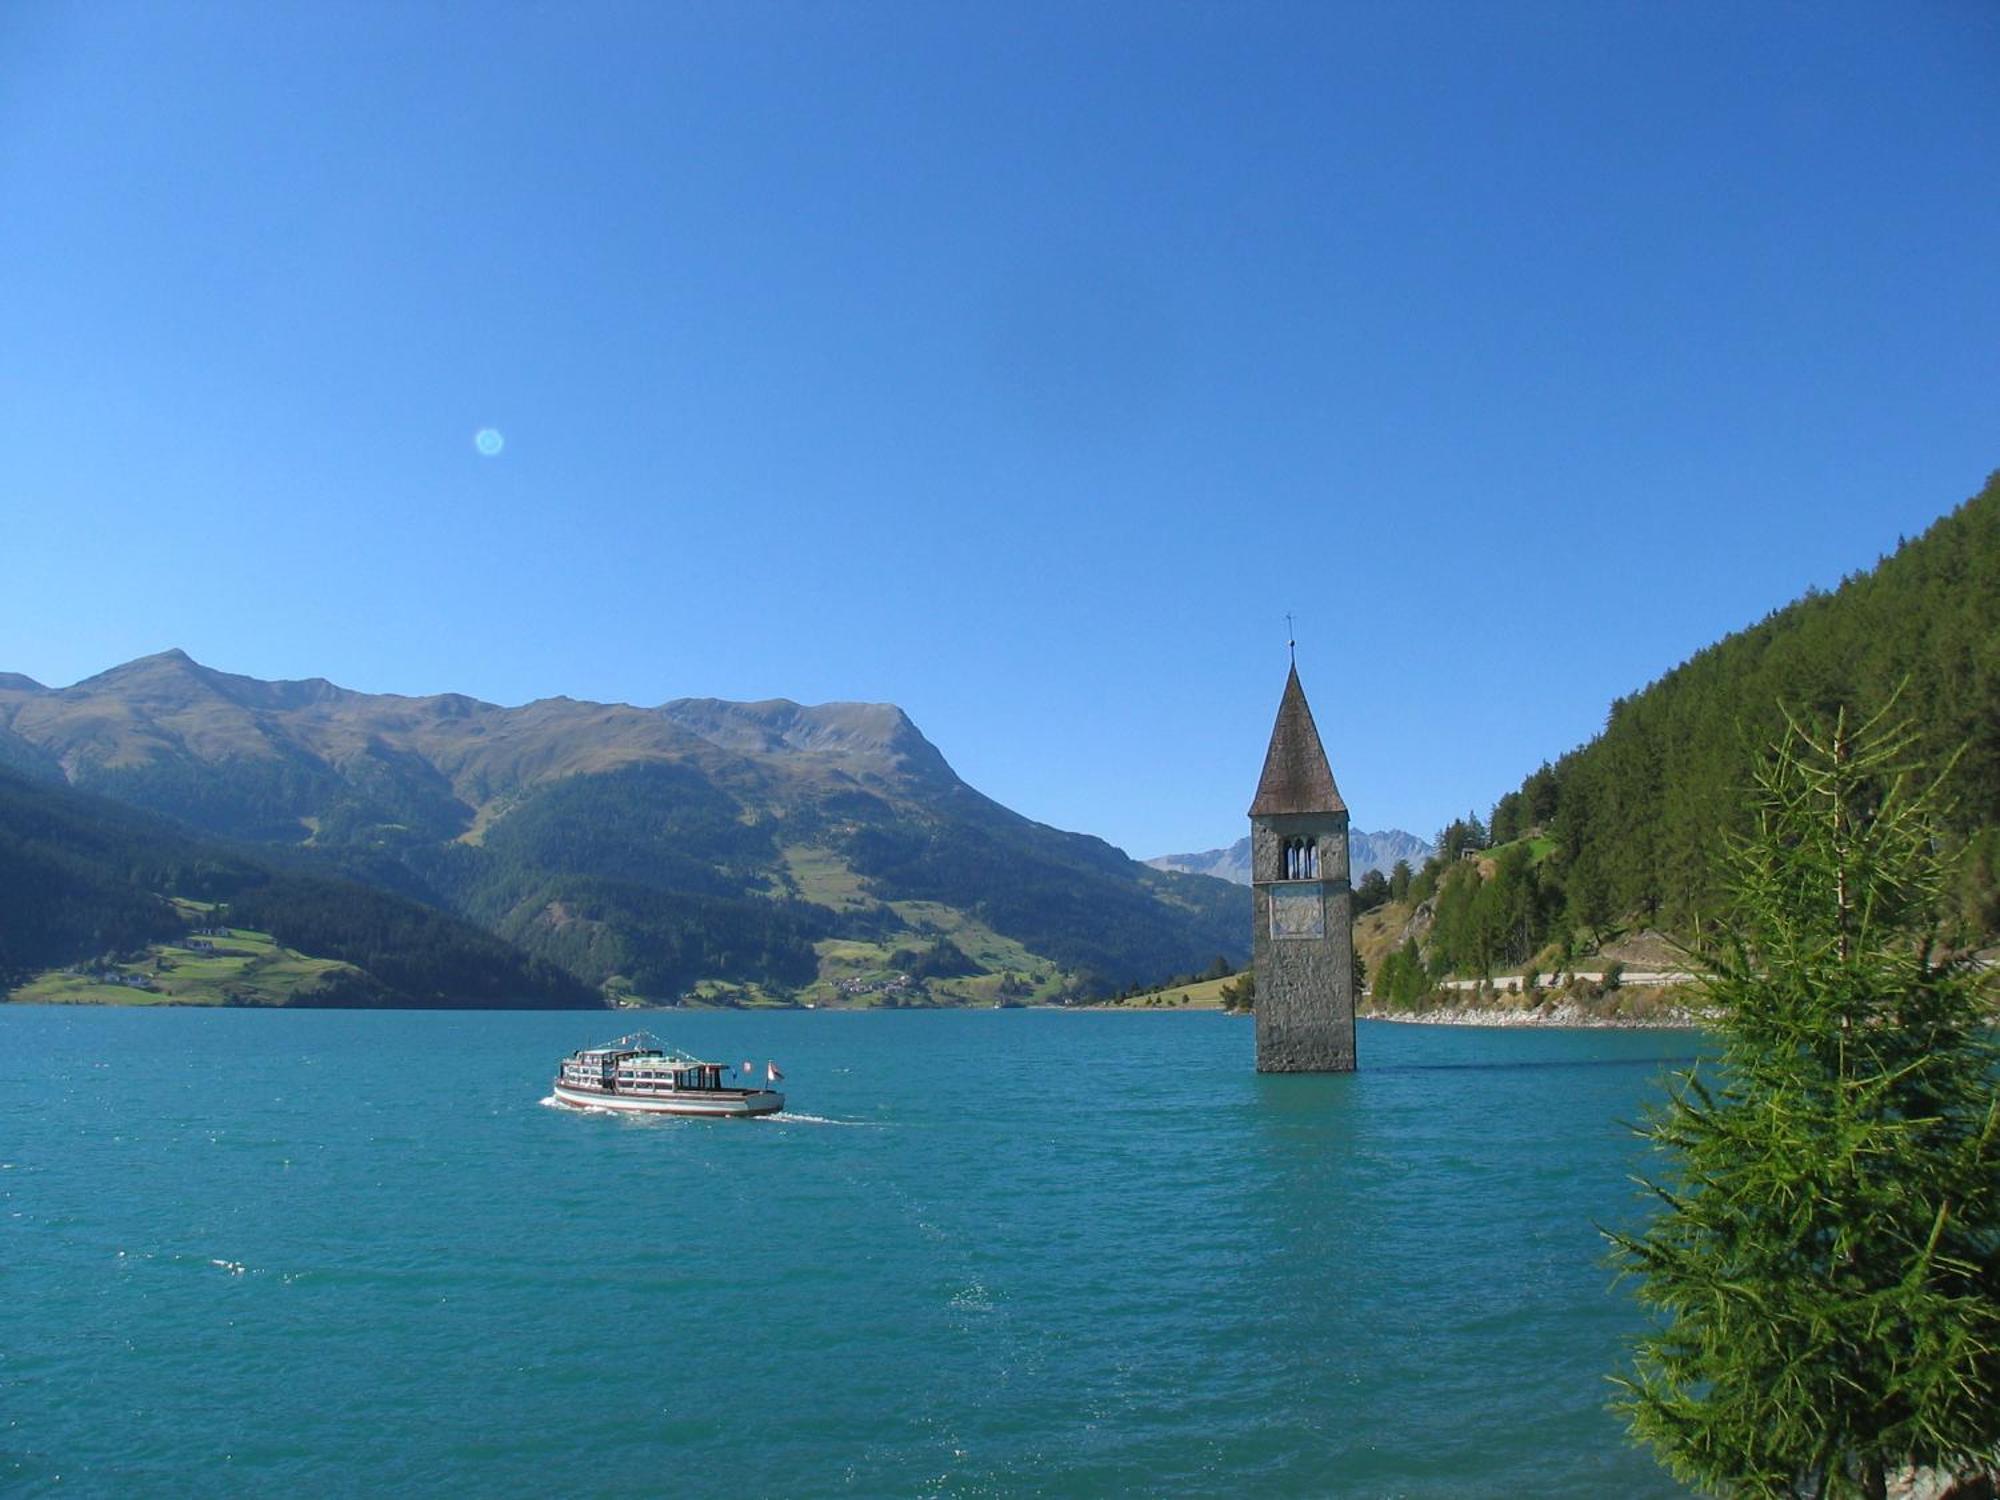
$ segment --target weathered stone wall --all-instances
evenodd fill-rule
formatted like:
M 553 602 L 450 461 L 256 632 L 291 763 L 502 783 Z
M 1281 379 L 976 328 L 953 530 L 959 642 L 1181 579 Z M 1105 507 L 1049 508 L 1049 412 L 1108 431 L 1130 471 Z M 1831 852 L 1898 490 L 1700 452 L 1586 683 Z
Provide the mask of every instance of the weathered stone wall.
M 1355 1067 L 1352 911 L 1346 813 L 1287 815 L 1253 819 L 1251 856 L 1253 885 L 1253 961 L 1256 977 L 1255 1021 L 1258 1071 L 1350 1071 Z M 1270 919 L 1273 888 L 1319 886 L 1324 908 L 1324 931 L 1319 938 L 1273 938 Z M 1283 845 L 1288 837 L 1318 840 L 1320 879 L 1316 882 L 1285 881 Z

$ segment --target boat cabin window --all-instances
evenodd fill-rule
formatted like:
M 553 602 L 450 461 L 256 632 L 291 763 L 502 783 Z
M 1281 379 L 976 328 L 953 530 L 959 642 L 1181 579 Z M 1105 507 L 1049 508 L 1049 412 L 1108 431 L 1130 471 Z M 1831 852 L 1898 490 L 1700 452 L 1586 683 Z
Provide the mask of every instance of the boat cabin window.
M 659 1051 L 616 1050 L 600 1052 L 577 1052 L 564 1059 L 559 1077 L 565 1083 L 595 1091 L 657 1095 L 683 1090 L 719 1090 L 722 1086 L 722 1066 L 675 1057 Z

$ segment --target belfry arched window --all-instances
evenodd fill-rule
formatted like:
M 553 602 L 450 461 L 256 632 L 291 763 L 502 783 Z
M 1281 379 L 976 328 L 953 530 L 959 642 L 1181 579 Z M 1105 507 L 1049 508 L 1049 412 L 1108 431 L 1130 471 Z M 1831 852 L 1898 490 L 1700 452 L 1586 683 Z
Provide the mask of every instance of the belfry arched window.
M 1316 838 L 1288 838 L 1282 843 L 1283 865 L 1283 878 L 1291 880 L 1319 879 L 1319 864 Z

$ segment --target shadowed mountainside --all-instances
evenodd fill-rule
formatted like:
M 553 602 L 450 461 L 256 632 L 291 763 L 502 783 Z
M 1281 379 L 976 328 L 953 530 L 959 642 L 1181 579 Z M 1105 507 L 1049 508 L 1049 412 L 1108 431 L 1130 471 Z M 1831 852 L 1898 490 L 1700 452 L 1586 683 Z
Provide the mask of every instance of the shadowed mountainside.
M 572 1007 L 600 1004 L 599 996 L 568 974 L 445 912 L 339 877 L 309 853 L 278 851 L 276 865 L 254 852 L 195 835 L 166 819 L 64 786 L 0 768 L 0 994 L 40 969 L 128 954 L 184 935 L 195 918 L 172 900 L 227 906 L 231 923 L 269 933 L 287 947 L 329 961 L 311 984 L 291 988 L 287 1003 L 310 1005 Z

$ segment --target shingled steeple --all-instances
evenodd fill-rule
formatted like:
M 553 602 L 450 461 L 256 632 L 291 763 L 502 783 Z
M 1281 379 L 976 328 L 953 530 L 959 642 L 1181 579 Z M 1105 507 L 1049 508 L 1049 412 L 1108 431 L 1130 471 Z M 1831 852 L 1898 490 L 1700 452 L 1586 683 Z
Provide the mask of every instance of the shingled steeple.
M 1273 815 L 1346 812 L 1346 806 L 1337 788 L 1294 664 L 1290 670 L 1267 751 L 1262 774 L 1248 815 L 1254 818 Z
M 1348 811 L 1337 787 L 1294 665 L 1288 676 L 1255 797 L 1250 810 L 1257 1068 L 1267 1072 L 1351 1071 L 1355 1065 L 1352 893 L 1349 882 Z

